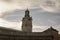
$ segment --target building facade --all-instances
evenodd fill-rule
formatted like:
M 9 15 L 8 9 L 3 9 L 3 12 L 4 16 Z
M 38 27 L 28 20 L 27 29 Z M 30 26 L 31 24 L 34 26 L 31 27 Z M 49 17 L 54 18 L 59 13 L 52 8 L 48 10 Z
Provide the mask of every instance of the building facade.
M 52 25 L 51 27 L 47 29 L 42 32 L 32 32 L 32 17 L 30 17 L 29 13 L 30 13 L 28 9 L 25 11 L 25 15 L 22 20 L 22 31 L 10 29 L 6 28 L 0 27 L 0 40 L 59 40 L 59 36 L 60 37 L 57 30 L 53 28 L 52 29 Z

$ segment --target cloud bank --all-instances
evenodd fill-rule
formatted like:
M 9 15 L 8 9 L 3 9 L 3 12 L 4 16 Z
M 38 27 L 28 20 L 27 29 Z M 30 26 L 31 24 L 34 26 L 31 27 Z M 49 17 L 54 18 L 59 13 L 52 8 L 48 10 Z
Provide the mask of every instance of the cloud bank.
M 0 0 L 0 6 L 1 4 L 0 8 L 2 11 L 1 7 L 3 8 L 4 9 L 6 10 L 4 11 L 8 10 L 6 11 L 13 9 L 24 9 L 29 8 L 30 9 L 37 8 L 41 8 L 46 11 L 51 12 L 59 12 L 60 10 L 60 1 L 58 0 Z

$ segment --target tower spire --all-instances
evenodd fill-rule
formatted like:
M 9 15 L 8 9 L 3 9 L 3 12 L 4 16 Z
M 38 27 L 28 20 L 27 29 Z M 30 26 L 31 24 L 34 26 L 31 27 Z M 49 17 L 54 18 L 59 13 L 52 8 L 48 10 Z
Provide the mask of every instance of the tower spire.
M 30 13 L 28 9 L 28 7 L 25 12 L 25 17 L 30 17 L 29 13 Z

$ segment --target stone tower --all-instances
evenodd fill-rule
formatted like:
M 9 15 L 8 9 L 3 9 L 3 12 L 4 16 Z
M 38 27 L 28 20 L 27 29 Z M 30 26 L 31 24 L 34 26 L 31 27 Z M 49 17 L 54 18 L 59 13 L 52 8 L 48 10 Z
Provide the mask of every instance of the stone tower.
M 30 13 L 28 9 L 25 11 L 25 15 L 22 20 L 22 31 L 27 32 L 32 32 L 32 17 L 30 17 L 29 13 Z

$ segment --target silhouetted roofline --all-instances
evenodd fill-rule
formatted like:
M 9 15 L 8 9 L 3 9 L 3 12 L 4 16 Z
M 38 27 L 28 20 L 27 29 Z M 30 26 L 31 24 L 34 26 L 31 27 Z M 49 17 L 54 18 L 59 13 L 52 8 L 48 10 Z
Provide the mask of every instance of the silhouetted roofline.
M 43 32 L 47 31 L 51 30 L 49 31 L 54 31 L 58 32 L 58 30 L 54 29 L 51 25 L 50 28 L 49 28 Z

